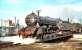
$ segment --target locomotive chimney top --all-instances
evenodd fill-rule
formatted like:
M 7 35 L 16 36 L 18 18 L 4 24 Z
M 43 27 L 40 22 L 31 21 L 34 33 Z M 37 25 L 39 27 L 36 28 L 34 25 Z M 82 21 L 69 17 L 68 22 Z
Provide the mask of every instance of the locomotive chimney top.
M 37 10 L 38 18 L 40 14 L 40 12 L 41 10 Z

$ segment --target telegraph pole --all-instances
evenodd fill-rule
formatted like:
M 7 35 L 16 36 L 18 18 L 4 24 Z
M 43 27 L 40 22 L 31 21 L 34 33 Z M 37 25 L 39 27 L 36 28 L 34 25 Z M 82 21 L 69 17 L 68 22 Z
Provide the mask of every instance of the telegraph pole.
M 81 18 L 79 20 L 81 25 Z
M 18 30 L 19 28 L 19 20 L 17 20 L 17 25 L 16 23 Z
M 15 19 L 15 28 L 16 26 L 16 15 L 14 19 Z
M 3 19 L 1 19 L 1 31 L 0 36 L 2 36 L 3 28 Z
M 3 25 L 3 19 L 1 19 L 1 28 Z

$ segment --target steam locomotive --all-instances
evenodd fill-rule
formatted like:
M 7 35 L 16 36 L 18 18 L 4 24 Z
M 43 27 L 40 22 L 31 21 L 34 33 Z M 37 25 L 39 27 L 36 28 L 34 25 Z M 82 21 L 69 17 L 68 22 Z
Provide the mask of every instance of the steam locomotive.
M 32 37 L 30 38 L 35 38 L 41 41 L 48 41 L 56 39 L 63 39 L 68 38 L 68 39 L 72 37 L 73 34 L 72 33 L 70 29 L 69 28 L 68 26 L 67 28 L 65 24 L 65 27 L 62 23 L 62 20 L 60 19 L 56 19 L 48 17 L 44 17 L 38 16 L 34 13 L 32 12 L 31 14 L 27 15 L 25 19 L 25 24 L 26 22 L 27 26 L 23 28 L 18 31 L 19 37 L 21 34 L 23 38 Z M 68 24 L 70 24 L 69 22 Z

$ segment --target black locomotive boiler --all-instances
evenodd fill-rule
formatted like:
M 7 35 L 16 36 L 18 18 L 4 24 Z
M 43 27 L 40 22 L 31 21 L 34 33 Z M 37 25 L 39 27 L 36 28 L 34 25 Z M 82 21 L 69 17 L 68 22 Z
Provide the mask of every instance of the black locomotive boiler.
M 63 25 L 63 21 L 61 19 L 57 19 L 48 17 L 44 17 L 38 16 L 34 13 L 32 11 L 32 13 L 26 16 L 25 21 L 27 25 L 25 28 L 19 30 L 18 34 L 23 36 L 23 38 L 31 37 L 32 38 L 33 38 L 37 37 L 35 38 L 41 41 L 48 41 L 57 39 L 61 39 L 73 37 L 71 36 L 73 35 L 69 28 L 69 25 L 67 28 L 66 25 Z M 68 24 L 70 24 L 69 22 Z

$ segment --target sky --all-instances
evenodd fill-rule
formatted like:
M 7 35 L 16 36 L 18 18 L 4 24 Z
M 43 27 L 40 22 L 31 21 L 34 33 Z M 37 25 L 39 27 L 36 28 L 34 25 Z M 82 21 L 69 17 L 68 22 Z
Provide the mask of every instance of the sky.
M 40 16 L 49 16 L 53 18 L 57 18 L 66 19 L 68 18 L 73 19 L 73 22 L 78 22 L 82 19 L 81 15 L 82 17 L 82 0 L 0 0 L 0 19 L 10 19 L 14 20 L 14 16 L 15 17 L 20 20 L 20 24 L 25 25 L 25 21 L 24 18 L 33 11 L 34 12 L 36 13 L 38 9 L 39 11 L 40 9 Z

